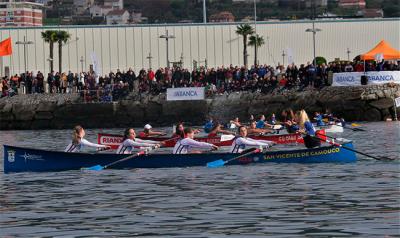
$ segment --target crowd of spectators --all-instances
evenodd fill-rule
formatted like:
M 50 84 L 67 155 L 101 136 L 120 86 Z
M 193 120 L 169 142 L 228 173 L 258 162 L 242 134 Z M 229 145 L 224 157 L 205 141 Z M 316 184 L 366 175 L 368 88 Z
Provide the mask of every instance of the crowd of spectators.
M 292 90 L 319 89 L 330 84 L 330 79 L 333 73 L 354 71 L 359 72 L 368 71 L 400 70 L 398 62 L 385 62 L 379 63 L 367 62 L 364 66 L 364 62 L 351 62 L 322 64 L 314 67 L 310 62 L 297 66 L 292 64 L 285 67 L 281 65 L 274 67 L 267 65 L 251 66 L 249 70 L 244 67 L 234 66 L 211 68 L 201 67 L 192 71 L 178 67 L 141 70 L 136 74 L 131 68 L 125 72 L 118 70 L 103 76 L 96 76 L 95 72 L 67 73 L 48 73 L 46 77 L 40 71 L 35 74 L 31 71 L 25 74 L 3 77 L 0 83 L 0 93 L 1 97 L 14 95 L 20 93 L 80 93 L 85 101 L 101 101 L 106 102 L 119 100 L 134 91 L 144 94 L 158 94 L 166 92 L 167 88 L 176 87 L 205 87 L 207 95 L 220 94 L 242 91 L 248 91 L 266 93 L 280 93 L 286 90 Z

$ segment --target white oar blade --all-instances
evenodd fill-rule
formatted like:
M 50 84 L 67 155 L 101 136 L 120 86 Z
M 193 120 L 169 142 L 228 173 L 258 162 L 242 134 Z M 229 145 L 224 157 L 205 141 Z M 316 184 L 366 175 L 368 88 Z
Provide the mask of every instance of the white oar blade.
M 228 141 L 233 139 L 236 137 L 233 135 L 221 135 L 221 142 L 226 141 Z

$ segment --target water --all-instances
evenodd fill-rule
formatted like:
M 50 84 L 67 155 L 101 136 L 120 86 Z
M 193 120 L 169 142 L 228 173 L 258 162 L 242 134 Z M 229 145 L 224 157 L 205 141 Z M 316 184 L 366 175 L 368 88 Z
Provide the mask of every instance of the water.
M 161 169 L 107 170 L 96 172 L 71 171 L 55 173 L 32 173 L 0 174 L 0 237 L 46 237 L 59 236 L 134 237 L 292 237 L 400 237 L 400 193 L 399 162 L 373 160 L 360 156 L 360 161 L 353 164 L 272 164 L 252 166 L 227 166 L 217 169 L 208 169 L 204 167 Z M 375 155 L 400 158 L 400 123 L 383 123 L 363 124 L 364 132 L 354 132 L 347 130 L 341 136 L 355 140 L 355 149 Z M 51 149 L 63 149 L 69 138 L 70 130 L 48 131 L 1 131 L 0 144 L 5 143 Z M 87 130 L 88 139 L 95 142 L 95 134 L 100 130 Z M 120 132 L 120 128 L 105 132 Z

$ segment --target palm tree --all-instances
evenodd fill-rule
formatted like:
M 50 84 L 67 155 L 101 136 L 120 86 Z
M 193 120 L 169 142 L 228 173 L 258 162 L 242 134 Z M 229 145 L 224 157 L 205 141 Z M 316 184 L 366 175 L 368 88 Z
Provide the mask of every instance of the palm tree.
M 253 46 L 255 51 L 254 54 L 254 65 L 257 65 L 257 52 L 258 48 L 262 46 L 265 42 L 263 37 L 257 34 L 249 37 L 249 41 L 248 45 L 251 46 Z
M 63 43 L 65 44 L 71 37 L 70 33 L 69 33 L 66 31 L 57 31 L 56 36 L 56 40 L 58 43 L 58 51 L 59 61 L 58 59 L 59 67 L 59 72 L 61 75 L 62 71 L 62 49 Z
M 244 24 L 237 26 L 237 28 L 236 33 L 243 36 L 243 50 L 244 64 L 247 68 L 247 36 L 253 34 L 254 32 L 253 28 L 248 24 Z
M 54 44 L 57 40 L 56 37 L 57 31 L 53 30 L 46 30 L 45 32 L 41 32 L 41 35 L 44 41 L 48 43 L 49 43 L 50 55 L 50 72 L 54 71 L 53 70 L 53 62 L 54 48 Z

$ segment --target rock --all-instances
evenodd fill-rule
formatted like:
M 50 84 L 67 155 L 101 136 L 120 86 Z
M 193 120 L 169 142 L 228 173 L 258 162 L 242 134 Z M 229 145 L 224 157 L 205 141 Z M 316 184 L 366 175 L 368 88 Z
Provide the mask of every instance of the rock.
M 363 118 L 363 120 L 368 121 L 378 121 L 382 120 L 381 113 L 378 109 L 374 108 L 371 108 L 366 111 L 365 112 Z
M 54 118 L 52 117 L 54 117 L 52 112 L 46 111 L 39 111 L 38 113 L 37 111 L 34 117 L 36 120 L 34 121 L 39 120 L 50 120 Z
M 39 104 L 36 110 L 36 111 L 45 112 L 52 112 L 56 109 L 57 105 L 57 103 L 55 102 L 43 102 Z
M 18 104 L 14 104 L 12 108 L 12 112 L 16 120 L 21 121 L 30 121 L 34 118 L 36 105 Z
M 378 99 L 378 95 L 377 97 L 376 93 L 372 93 L 370 94 L 365 95 L 361 98 L 364 100 L 374 100 Z
M 2 112 L 9 113 L 12 111 L 13 105 L 10 103 L 8 103 L 3 107 Z
M 369 105 L 378 109 L 384 109 L 389 108 L 393 106 L 393 100 L 390 98 L 383 98 L 381 99 L 380 99 L 376 101 L 369 102 Z

